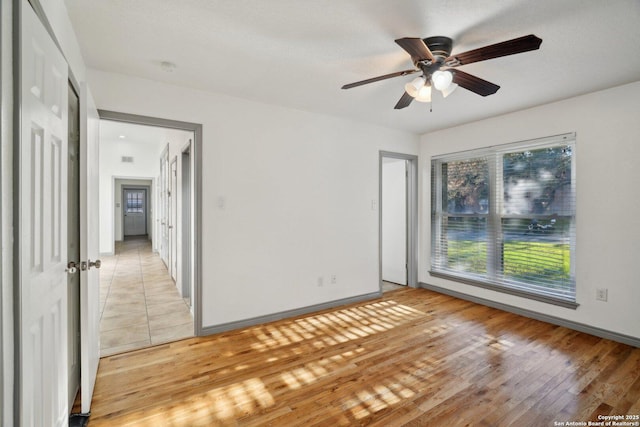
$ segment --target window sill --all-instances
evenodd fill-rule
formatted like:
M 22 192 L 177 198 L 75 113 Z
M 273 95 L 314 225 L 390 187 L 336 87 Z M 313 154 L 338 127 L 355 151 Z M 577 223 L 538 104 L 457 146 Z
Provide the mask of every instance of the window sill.
M 511 288 L 487 282 L 439 272 L 429 271 L 431 276 L 454 281 L 495 291 L 542 302 L 575 310 L 579 305 L 577 302 L 564 299 L 547 296 L 525 291 L 519 289 Z

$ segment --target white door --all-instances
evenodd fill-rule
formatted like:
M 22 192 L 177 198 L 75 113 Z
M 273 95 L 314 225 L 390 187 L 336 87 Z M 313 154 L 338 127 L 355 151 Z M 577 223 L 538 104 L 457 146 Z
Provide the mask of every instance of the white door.
M 100 335 L 99 322 L 100 318 L 99 295 L 99 272 L 96 268 L 101 264 L 97 261 L 99 253 L 99 118 L 94 101 L 87 87 L 84 83 L 81 88 L 81 107 L 80 164 L 80 253 L 81 259 L 87 261 L 87 269 L 81 272 L 80 312 L 81 334 L 81 413 L 89 413 L 92 396 L 98 367 L 100 350 Z
M 146 223 L 147 214 L 146 209 L 147 204 L 146 199 L 146 189 L 123 189 L 123 203 L 124 207 L 123 211 L 124 219 L 124 236 L 138 236 L 147 234 Z
M 177 250 L 177 201 L 178 197 L 177 188 L 177 157 L 176 157 L 171 161 L 170 170 L 170 187 L 169 198 L 170 202 L 169 227 L 170 253 L 170 262 L 169 269 L 172 277 L 177 283 L 177 261 L 178 257 Z
M 169 230 L 168 225 L 169 199 L 168 194 L 169 190 L 168 183 L 169 178 L 168 167 L 168 145 L 161 156 L 160 163 L 160 180 L 159 184 L 160 192 L 160 225 L 161 229 L 160 250 L 160 254 L 161 258 L 167 267 L 169 267 Z
M 407 160 L 383 157 L 382 164 L 382 280 L 403 285 L 407 285 Z
M 21 60 L 20 65 L 20 142 L 18 167 L 19 247 L 18 253 L 19 325 L 19 415 L 23 426 L 65 426 L 68 422 L 68 382 L 67 279 L 67 161 L 68 67 L 63 57 L 26 0 L 20 3 Z

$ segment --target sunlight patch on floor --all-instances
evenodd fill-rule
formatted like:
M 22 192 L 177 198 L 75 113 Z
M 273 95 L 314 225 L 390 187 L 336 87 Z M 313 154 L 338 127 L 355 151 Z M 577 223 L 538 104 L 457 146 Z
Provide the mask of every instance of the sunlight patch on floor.
M 393 329 L 424 315 L 421 311 L 399 304 L 392 300 L 373 303 L 346 309 L 331 313 L 315 315 L 293 321 L 285 325 L 264 325 L 252 329 L 254 335 L 259 341 L 251 345 L 252 349 L 260 351 L 270 351 L 275 348 L 310 341 L 313 346 L 319 349 L 344 343 Z

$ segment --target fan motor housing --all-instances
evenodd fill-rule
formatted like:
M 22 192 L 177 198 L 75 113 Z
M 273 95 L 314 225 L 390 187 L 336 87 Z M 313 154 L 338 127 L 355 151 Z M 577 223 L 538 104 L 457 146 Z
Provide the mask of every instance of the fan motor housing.
M 438 62 L 444 62 L 445 59 L 450 56 L 452 48 L 452 39 L 448 37 L 442 36 L 434 36 L 432 37 L 424 38 L 423 40 Z

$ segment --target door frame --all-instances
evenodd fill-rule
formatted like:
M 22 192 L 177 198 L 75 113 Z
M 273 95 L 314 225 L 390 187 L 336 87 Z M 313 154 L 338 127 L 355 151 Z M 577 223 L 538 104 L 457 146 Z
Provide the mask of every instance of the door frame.
M 121 206 L 122 234 L 123 242 L 126 236 L 125 229 L 125 192 L 128 190 L 143 190 L 145 194 L 144 212 L 145 228 L 145 233 L 149 239 L 152 233 L 149 232 L 149 209 L 150 203 L 149 199 L 152 192 L 150 186 L 143 185 L 121 184 L 121 195 L 122 199 Z
M 184 145 L 180 153 L 181 171 L 182 171 L 181 182 L 181 204 L 182 208 L 181 225 L 181 233 L 180 240 L 182 248 L 181 251 L 182 256 L 181 263 L 182 268 L 181 287 L 181 296 L 185 299 L 188 295 L 189 301 L 189 308 L 193 307 L 192 279 L 191 281 L 193 267 L 191 250 L 192 226 L 192 217 L 191 194 L 192 190 L 191 173 L 191 150 L 192 140 Z M 185 216 L 185 206 L 188 210 Z
M 379 231 L 378 235 L 379 251 L 379 284 L 381 293 L 383 281 L 382 276 L 382 210 L 383 202 L 382 198 L 383 176 L 383 158 L 390 158 L 407 160 L 407 239 L 407 287 L 417 288 L 418 266 L 418 176 L 418 156 L 407 154 L 379 150 L 379 172 L 378 219 Z
M 192 168 L 192 192 L 193 196 L 191 216 L 193 229 L 197 231 L 192 234 L 192 246 L 191 257 L 192 273 L 191 277 L 194 291 L 193 299 L 194 329 L 194 335 L 199 336 L 203 335 L 202 314 L 202 233 L 196 232 L 202 229 L 202 164 L 203 128 L 202 124 L 119 112 L 98 109 L 100 119 L 143 125 L 177 129 L 193 132 L 193 142 L 191 146 Z
M 69 335 L 67 345 L 74 344 L 72 348 L 78 352 L 67 355 L 69 360 L 74 359 L 74 363 L 77 363 L 77 382 L 75 390 L 68 390 L 71 397 L 72 392 L 75 399 L 80 391 L 81 381 L 81 308 L 82 300 L 81 296 L 82 288 L 82 284 L 86 285 L 83 275 L 79 274 L 70 275 L 67 280 L 77 278 L 77 299 L 72 302 L 78 306 L 73 306 L 70 298 L 68 301 L 68 323 L 72 320 L 72 316 L 76 315 L 74 329 L 68 331 L 74 335 Z M 80 154 L 82 148 L 81 133 L 81 115 L 80 108 L 81 98 L 80 94 L 74 87 L 70 79 L 68 83 L 69 88 L 73 91 L 77 101 L 78 110 L 76 115 L 77 123 L 77 150 L 76 154 L 77 168 L 76 170 L 77 174 L 76 181 L 73 189 L 77 194 L 77 205 L 73 206 L 76 211 L 76 221 L 74 230 L 68 229 L 68 247 L 70 246 L 71 234 L 77 234 L 77 257 L 72 259 L 70 252 L 67 256 L 68 260 L 80 263 L 82 259 L 81 246 L 81 239 L 87 236 L 83 236 L 81 222 L 81 193 L 80 189 L 81 183 L 81 162 L 83 161 Z M 70 153 L 71 142 L 71 138 L 68 139 L 68 153 Z M 71 207 L 69 201 L 71 196 L 69 191 L 67 202 L 67 206 Z M 72 214 L 70 209 L 68 209 L 68 221 Z M 71 411 L 73 404 L 72 401 L 68 410 Z M 67 173 L 72 166 L 68 163 Z M 69 105 L 69 119 L 71 116 L 71 110 Z M 72 129 L 69 126 L 68 133 L 71 133 Z M 69 180 L 67 185 L 72 184 Z M 69 280 L 67 285 L 70 285 Z

